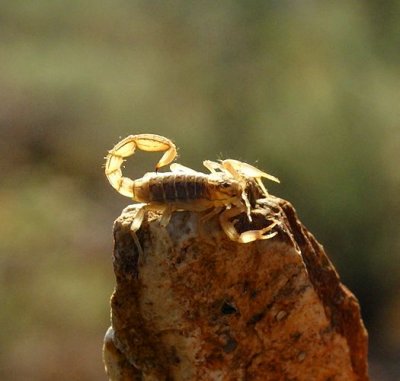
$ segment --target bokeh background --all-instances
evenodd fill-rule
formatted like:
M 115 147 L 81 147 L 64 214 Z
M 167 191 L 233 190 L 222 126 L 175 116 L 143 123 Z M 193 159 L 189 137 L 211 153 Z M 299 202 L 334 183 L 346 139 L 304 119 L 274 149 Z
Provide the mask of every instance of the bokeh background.
M 252 163 L 281 179 L 281 185 L 269 184 L 270 192 L 293 202 L 303 222 L 326 248 L 346 285 L 359 297 L 370 338 L 370 364 L 372 380 L 393 381 L 400 380 L 400 206 L 399 201 L 400 117 L 400 3 L 396 1 L 219 1 L 75 1 L 47 0 L 25 1 L 4 0 L 0 4 L 0 239 L 0 379 L 7 381 L 38 380 L 106 380 L 101 359 L 102 337 L 109 324 L 109 299 L 114 283 L 111 258 L 113 221 L 130 201 L 114 191 L 105 180 L 102 167 L 106 151 L 126 135 L 152 132 L 172 138 L 180 149 L 180 162 L 200 171 L 203 159 L 234 158 Z M 152 170 L 158 155 L 138 153 L 126 166 L 131 178 Z

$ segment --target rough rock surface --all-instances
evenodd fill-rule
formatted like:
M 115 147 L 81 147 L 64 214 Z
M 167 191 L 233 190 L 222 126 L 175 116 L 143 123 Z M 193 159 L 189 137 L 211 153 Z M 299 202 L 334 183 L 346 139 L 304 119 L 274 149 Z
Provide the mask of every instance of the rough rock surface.
M 203 224 L 200 220 L 201 214 L 190 212 L 175 212 L 166 229 L 159 225 L 160 216 L 150 211 L 137 235 L 143 250 L 141 254 L 129 229 L 135 211 L 127 207 L 114 225 L 115 248 L 113 260 L 116 279 L 116 288 L 111 300 L 112 312 L 112 326 L 105 337 L 104 358 L 110 380 L 117 381 L 168 381 L 240 381 L 277 381 L 281 380 L 302 381 L 367 381 L 367 334 L 362 322 L 357 300 L 340 282 L 338 275 L 321 246 L 300 222 L 292 206 L 286 201 L 271 196 L 269 202 L 253 212 L 253 221 L 251 225 L 243 215 L 236 224 L 238 231 L 258 229 L 269 224 L 272 218 L 279 219 L 278 234 L 271 239 L 242 244 L 229 240 L 221 229 L 217 216 Z

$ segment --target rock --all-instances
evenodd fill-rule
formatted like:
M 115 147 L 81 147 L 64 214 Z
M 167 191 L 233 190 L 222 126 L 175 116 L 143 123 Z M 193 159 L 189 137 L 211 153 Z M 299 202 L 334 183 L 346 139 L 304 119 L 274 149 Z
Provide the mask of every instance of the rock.
M 160 226 L 158 214 L 149 212 L 137 234 L 142 253 L 129 229 L 135 212 L 128 207 L 116 221 L 114 226 L 115 248 L 113 257 L 116 280 L 116 288 L 111 300 L 112 314 L 112 326 L 105 337 L 104 358 L 110 380 L 117 381 L 141 380 L 146 381 L 208 381 L 212 380 L 235 381 L 319 380 L 367 381 L 367 333 L 361 319 L 358 301 L 342 283 L 322 247 L 300 222 L 293 207 L 287 201 L 271 196 L 266 203 L 254 211 L 252 224 L 243 214 L 235 225 L 239 232 L 266 227 L 273 218 L 280 221 L 275 238 L 243 244 L 232 241 L 222 232 L 217 216 L 204 223 L 200 221 L 201 214 L 193 212 L 175 212 L 166 228 Z

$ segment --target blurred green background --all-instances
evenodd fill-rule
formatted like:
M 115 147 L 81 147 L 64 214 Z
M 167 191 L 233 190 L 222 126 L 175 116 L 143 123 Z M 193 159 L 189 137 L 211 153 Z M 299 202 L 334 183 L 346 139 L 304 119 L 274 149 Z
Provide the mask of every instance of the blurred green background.
M 0 218 L 1 222 L 0 259 L 0 379 L 7 381 L 36 380 L 106 380 L 101 359 L 102 337 L 109 323 L 109 299 L 114 283 L 111 258 L 113 221 L 130 201 L 112 190 L 104 176 L 102 167 L 106 151 L 128 134 L 155 132 L 173 139 L 180 149 L 180 162 L 200 171 L 203 159 L 234 158 L 254 164 L 281 179 L 281 185 L 269 184 L 270 192 L 293 202 L 303 222 L 326 248 L 346 285 L 358 296 L 370 335 L 370 366 L 373 380 L 390 381 L 400 380 L 400 206 L 399 201 L 400 117 L 400 3 L 396 1 L 204 1 L 200 2 L 178 1 L 5 1 L 0 2 Z M 127 169 L 134 178 L 152 169 L 158 156 L 138 154 Z

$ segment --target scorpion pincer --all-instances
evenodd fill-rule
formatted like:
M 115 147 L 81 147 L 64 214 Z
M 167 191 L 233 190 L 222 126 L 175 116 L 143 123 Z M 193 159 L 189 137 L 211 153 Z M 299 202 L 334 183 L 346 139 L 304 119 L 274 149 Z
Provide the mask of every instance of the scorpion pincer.
M 268 226 L 259 230 L 246 231 L 239 234 L 231 221 L 234 217 L 245 212 L 251 221 L 251 207 L 247 194 L 248 189 L 256 189 L 258 193 L 268 197 L 268 193 L 260 179 L 265 178 L 278 182 L 278 179 L 246 163 L 230 159 L 217 162 L 207 160 L 202 163 L 211 173 L 207 174 L 195 171 L 182 165 L 175 163 L 170 166 L 170 172 L 157 173 L 158 169 L 171 163 L 177 155 L 176 147 L 172 141 L 162 136 L 151 134 L 130 135 L 118 143 L 106 156 L 105 173 L 111 185 L 121 194 L 130 198 L 140 203 L 133 205 L 137 211 L 131 226 L 131 230 L 134 234 L 141 226 L 146 210 L 156 210 L 162 212 L 161 225 L 166 226 L 170 219 L 172 212 L 181 210 L 201 212 L 211 210 L 202 217 L 202 221 L 218 214 L 221 226 L 230 239 L 238 242 L 245 243 L 261 239 L 270 239 L 278 233 L 270 231 L 278 224 L 274 221 Z M 142 178 L 134 180 L 122 176 L 121 166 L 126 158 L 134 154 L 136 149 L 151 152 L 165 152 L 156 166 L 156 172 L 146 173 Z

